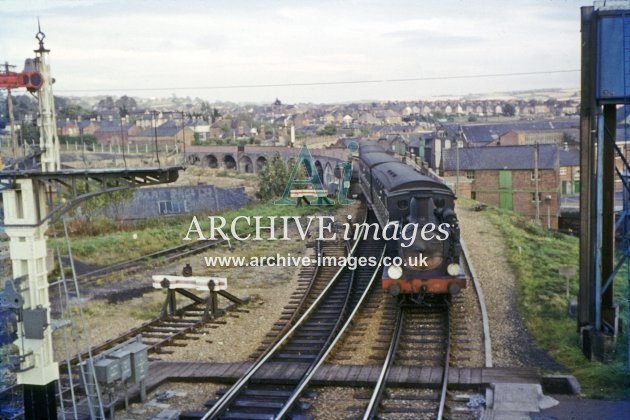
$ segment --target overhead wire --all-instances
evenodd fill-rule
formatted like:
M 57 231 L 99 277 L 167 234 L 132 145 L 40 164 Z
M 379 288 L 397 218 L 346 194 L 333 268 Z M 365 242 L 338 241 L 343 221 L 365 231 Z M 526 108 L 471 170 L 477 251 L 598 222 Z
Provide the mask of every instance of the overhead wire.
M 500 73 L 440 76 L 428 76 L 404 78 L 351 80 L 341 81 L 326 81 L 282 83 L 245 84 L 223 85 L 197 86 L 146 87 L 87 89 L 57 89 L 56 92 L 91 92 L 114 91 L 146 91 L 201 90 L 236 89 L 253 88 L 284 87 L 330 86 L 339 85 L 373 84 L 444 80 L 469 79 L 490 78 L 541 75 L 569 73 L 580 72 L 580 69 L 566 69 L 562 70 L 553 70 L 522 72 Z

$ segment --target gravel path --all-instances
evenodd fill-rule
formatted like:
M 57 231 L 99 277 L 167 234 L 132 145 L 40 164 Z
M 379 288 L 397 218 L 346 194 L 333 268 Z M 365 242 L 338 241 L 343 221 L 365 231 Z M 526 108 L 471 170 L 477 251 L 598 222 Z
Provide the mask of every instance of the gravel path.
M 551 371 L 567 371 L 564 367 L 556 362 L 544 351 L 538 347 L 529 333 L 523 320 L 517 309 L 518 305 L 517 280 L 508 260 L 505 250 L 505 242 L 502 235 L 494 225 L 484 217 L 483 212 L 474 212 L 466 204 L 456 209 L 461 223 L 462 237 L 468 248 L 486 300 L 492 342 L 493 362 L 496 367 L 522 366 L 539 368 Z

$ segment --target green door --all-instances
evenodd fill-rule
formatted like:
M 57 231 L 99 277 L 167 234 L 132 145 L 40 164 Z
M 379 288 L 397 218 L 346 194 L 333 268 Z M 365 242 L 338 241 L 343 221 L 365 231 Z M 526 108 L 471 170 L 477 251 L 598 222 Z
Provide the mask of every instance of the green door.
M 499 207 L 505 209 L 512 210 L 513 206 L 512 197 L 512 172 L 503 170 L 499 172 Z

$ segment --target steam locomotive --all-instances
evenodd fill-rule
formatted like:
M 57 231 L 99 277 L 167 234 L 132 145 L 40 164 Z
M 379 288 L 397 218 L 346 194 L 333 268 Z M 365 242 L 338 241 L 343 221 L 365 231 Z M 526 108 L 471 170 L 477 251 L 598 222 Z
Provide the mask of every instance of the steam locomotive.
M 455 196 L 451 189 L 438 179 L 422 173 L 386 153 L 384 149 L 374 142 L 359 141 L 358 171 L 359 184 L 367 202 L 372 208 L 384 232 L 388 232 L 388 240 L 381 286 L 400 300 L 421 305 L 431 296 L 457 293 L 466 286 L 466 279 L 460 260 L 461 251 L 459 223 L 454 208 Z

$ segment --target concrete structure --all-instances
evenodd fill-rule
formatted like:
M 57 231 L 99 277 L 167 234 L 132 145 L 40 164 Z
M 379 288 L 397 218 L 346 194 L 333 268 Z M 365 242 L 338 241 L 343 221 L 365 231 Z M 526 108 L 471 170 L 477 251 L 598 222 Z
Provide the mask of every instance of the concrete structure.
M 118 205 L 110 205 L 103 210 L 107 216 L 125 220 L 190 213 L 213 210 L 220 210 L 243 207 L 248 201 L 246 194 L 243 187 L 233 188 L 221 188 L 210 185 L 201 185 L 197 186 L 167 187 L 149 187 L 135 190 L 133 196 L 128 202 Z

